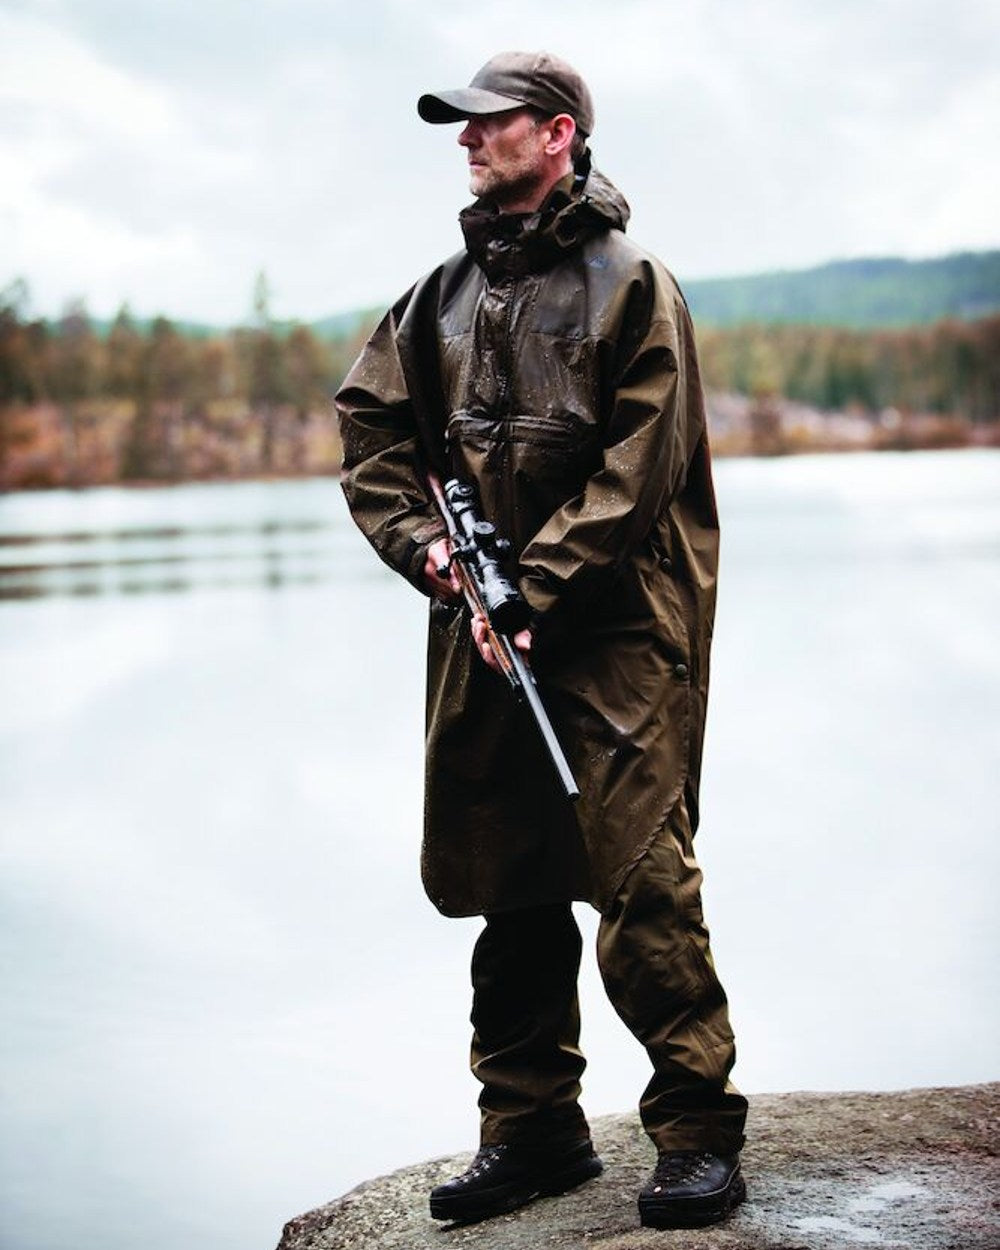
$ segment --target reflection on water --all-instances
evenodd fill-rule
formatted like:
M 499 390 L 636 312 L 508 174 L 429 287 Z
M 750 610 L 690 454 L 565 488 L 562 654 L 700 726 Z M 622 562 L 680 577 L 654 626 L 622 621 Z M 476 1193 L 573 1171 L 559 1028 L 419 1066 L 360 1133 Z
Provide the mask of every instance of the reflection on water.
M 209 588 L 263 590 L 326 585 L 336 577 L 367 581 L 383 572 L 345 521 L 338 482 L 329 478 L 301 482 L 215 484 L 132 490 L 112 487 L 84 492 L 23 493 L 0 498 L 0 601 L 192 592 Z M 836 498 L 806 497 L 775 508 L 772 501 L 741 501 L 754 513 L 755 561 L 785 560 L 796 548 L 810 561 L 820 557 L 831 563 L 884 562 L 897 568 L 901 563 L 969 559 L 992 560 L 1000 556 L 1000 539 L 982 511 L 990 501 L 964 500 L 962 517 L 934 514 L 933 501 L 901 500 L 898 513 L 880 515 L 878 529 L 847 532 L 830 526 L 830 513 L 841 506 Z M 732 461 L 720 469 L 738 491 L 743 468 Z M 852 489 L 852 507 L 864 502 L 864 477 Z M 809 472 L 804 459 L 798 474 Z M 741 536 L 727 534 L 727 543 Z
M 267 507 L 276 508 L 293 501 L 296 510 L 262 519 L 252 514 L 253 504 L 262 491 L 260 484 L 239 484 L 234 487 L 195 486 L 153 491 L 108 491 L 10 497 L 0 509 L 0 600 L 25 600 L 56 596 L 78 597 L 188 592 L 211 587 L 277 589 L 326 583 L 357 549 L 352 537 L 332 520 L 340 505 L 335 481 L 271 484 Z M 243 515 L 206 521 L 204 511 L 224 489 L 244 493 Z M 149 504 L 154 501 L 178 516 L 171 524 L 149 516 Z M 90 528 L 79 526 L 90 519 Z
M 75 596 L 190 591 L 203 586 L 271 588 L 317 583 L 330 577 L 335 549 L 332 526 L 314 521 L 283 523 L 274 521 L 243 528 L 231 526 L 121 530 L 48 536 L 0 535 L 0 599 L 24 599 L 58 595 Z M 307 546 L 302 543 L 303 534 L 317 540 Z

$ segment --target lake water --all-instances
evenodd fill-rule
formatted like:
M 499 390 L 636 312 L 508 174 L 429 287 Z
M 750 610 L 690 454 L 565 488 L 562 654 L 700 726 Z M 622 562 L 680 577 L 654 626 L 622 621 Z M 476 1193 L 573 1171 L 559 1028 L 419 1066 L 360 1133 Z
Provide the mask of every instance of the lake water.
M 284 1220 L 396 1166 L 474 1146 L 476 1086 L 467 1072 L 468 957 L 479 923 L 438 918 L 418 886 L 424 601 L 380 565 L 351 525 L 334 481 L 9 495 L 0 499 L 0 775 L 3 798 L 3 1245 L 6 1250 L 269 1250 Z M 741 1052 L 736 1077 L 746 1091 L 904 1087 L 997 1079 L 1000 1027 L 997 991 L 1000 731 L 1000 453 L 976 451 L 721 462 L 716 466 L 724 548 L 699 843 L 716 958 L 729 992 Z M 593 1115 L 632 1107 L 647 1076 L 644 1056 L 606 1005 L 590 957 L 583 978 L 585 1105 Z

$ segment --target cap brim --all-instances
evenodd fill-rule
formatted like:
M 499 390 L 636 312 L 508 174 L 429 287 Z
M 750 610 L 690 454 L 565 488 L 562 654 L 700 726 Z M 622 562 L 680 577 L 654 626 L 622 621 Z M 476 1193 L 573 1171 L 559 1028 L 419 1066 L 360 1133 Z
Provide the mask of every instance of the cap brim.
M 525 107 L 524 101 L 479 88 L 468 87 L 438 93 L 421 95 L 417 104 L 418 115 L 425 121 L 434 124 L 450 123 L 464 120 L 472 116 L 479 116 L 503 112 Z

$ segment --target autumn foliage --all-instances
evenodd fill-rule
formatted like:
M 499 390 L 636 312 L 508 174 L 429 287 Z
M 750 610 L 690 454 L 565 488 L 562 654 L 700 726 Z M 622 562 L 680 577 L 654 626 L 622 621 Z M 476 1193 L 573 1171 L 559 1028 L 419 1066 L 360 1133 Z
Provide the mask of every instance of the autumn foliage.
M 22 487 L 328 473 L 339 469 L 340 448 L 330 397 L 361 342 L 359 337 L 324 342 L 307 325 L 275 326 L 264 313 L 251 326 L 203 336 L 184 332 L 163 316 L 141 327 L 124 308 L 103 334 L 80 306 L 71 308 L 55 323 L 24 318 L 10 290 L 0 297 L 0 487 Z
M 0 293 L 0 488 L 333 473 L 341 459 L 331 397 L 371 326 L 335 338 L 321 337 L 307 325 L 276 326 L 267 312 L 266 286 L 258 279 L 251 325 L 225 332 L 193 332 L 162 318 L 140 325 L 124 307 L 109 326 L 99 327 L 79 304 L 53 322 L 26 316 L 27 292 L 19 282 Z M 805 325 L 701 327 L 698 340 L 717 453 L 773 453 L 830 447 L 900 447 L 995 442 L 1000 423 L 1000 315 L 973 321 L 948 321 L 911 329 L 864 331 Z

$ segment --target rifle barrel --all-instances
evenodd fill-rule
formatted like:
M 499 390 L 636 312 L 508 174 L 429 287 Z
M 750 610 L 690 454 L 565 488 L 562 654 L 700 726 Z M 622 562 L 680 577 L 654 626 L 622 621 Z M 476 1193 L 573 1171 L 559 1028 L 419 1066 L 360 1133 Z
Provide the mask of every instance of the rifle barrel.
M 533 673 L 519 651 L 512 645 L 512 664 L 520 680 L 520 690 L 529 707 L 567 798 L 571 801 L 578 800 L 580 792 L 571 769 L 540 697 Z

